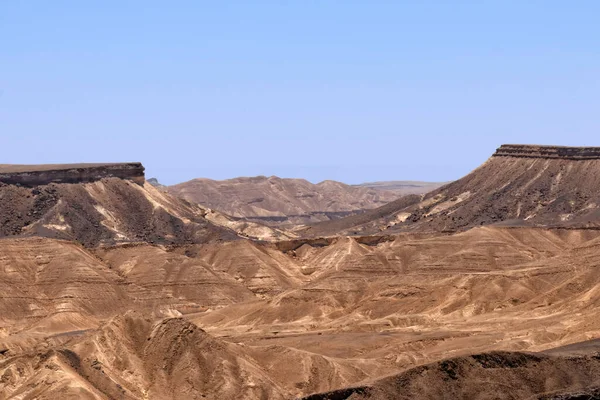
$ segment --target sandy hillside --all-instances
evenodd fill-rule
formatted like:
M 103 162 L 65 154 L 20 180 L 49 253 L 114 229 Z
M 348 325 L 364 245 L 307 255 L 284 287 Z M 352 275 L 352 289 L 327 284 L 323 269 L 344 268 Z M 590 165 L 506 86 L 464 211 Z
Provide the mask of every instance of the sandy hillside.
M 407 196 L 386 205 L 362 214 L 317 224 L 305 230 L 303 234 L 317 236 L 343 234 L 360 234 L 393 233 L 405 231 L 425 231 L 450 232 L 463 231 L 477 226 L 499 224 L 506 226 L 526 226 L 580 228 L 597 227 L 600 219 L 600 193 L 596 189 L 600 183 L 600 152 L 595 148 L 577 148 L 548 146 L 503 145 L 486 162 L 465 177 L 434 190 L 423 196 Z

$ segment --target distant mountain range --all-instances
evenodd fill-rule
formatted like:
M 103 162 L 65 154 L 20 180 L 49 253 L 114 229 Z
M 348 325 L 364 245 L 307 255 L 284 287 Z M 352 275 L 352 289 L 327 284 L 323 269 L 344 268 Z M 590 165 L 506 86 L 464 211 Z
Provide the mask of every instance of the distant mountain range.
M 368 182 L 353 186 L 364 187 L 381 190 L 391 191 L 399 195 L 416 194 L 423 194 L 438 188 L 449 182 L 434 182 L 412 181 L 382 181 L 378 182 Z
M 382 206 L 406 194 L 424 193 L 441 185 L 436 183 L 401 181 L 368 183 L 361 185 L 349 185 L 339 182 L 328 180 L 315 184 L 303 179 L 291 179 L 275 177 L 258 176 L 256 177 L 243 177 L 219 181 L 201 178 L 168 187 L 167 190 L 172 194 L 239 218 L 253 218 L 265 223 L 282 223 L 298 224 L 315 222 L 339 218 Z M 153 185 L 159 185 L 157 181 Z

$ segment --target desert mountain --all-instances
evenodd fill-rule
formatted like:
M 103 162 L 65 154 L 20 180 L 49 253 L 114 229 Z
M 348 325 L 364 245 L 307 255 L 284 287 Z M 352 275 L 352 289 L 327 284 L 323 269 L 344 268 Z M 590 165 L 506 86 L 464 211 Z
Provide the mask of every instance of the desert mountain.
M 238 218 L 250 218 L 267 223 L 276 223 L 287 222 L 297 224 L 332 219 L 374 208 L 396 199 L 398 195 L 393 192 L 365 187 L 353 186 L 333 181 L 324 181 L 315 185 L 303 179 L 284 179 L 273 176 L 269 177 L 260 176 L 248 178 L 238 178 L 220 181 L 205 179 L 196 179 L 167 188 L 170 193 L 188 200 Z
M 523 226 L 596 228 L 600 219 L 600 193 L 597 189 L 600 183 L 600 147 L 570 147 L 515 145 L 503 145 L 481 166 L 466 176 L 431 192 L 422 197 L 408 196 L 389 204 L 362 214 L 316 225 L 306 232 L 313 235 L 329 235 L 337 233 L 356 233 L 396 232 L 410 230 L 449 232 L 466 230 L 476 226 L 498 224 L 509 226 Z
M 43 236 L 76 241 L 88 246 L 133 242 L 147 242 L 169 244 L 196 243 L 237 239 L 239 234 L 265 239 L 286 235 L 281 232 L 251 223 L 242 223 L 167 194 L 145 182 L 143 165 L 137 163 L 123 164 L 79 164 L 28 166 L 6 165 L 0 166 L 0 197 L 2 204 L 0 211 L 0 236 Z

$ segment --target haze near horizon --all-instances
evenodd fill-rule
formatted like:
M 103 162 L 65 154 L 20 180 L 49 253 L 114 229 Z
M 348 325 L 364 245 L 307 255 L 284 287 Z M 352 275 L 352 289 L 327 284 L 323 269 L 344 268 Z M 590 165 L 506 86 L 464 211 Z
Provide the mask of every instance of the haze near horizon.
M 155 176 L 166 185 L 201 177 L 217 179 L 259 175 L 304 178 L 314 182 L 330 179 L 352 184 L 392 180 L 450 181 L 461 177 L 484 161 L 502 142 L 568 145 L 598 145 L 599 68 L 597 2 L 585 1 L 576 3 L 499 1 L 485 2 L 309 2 L 178 2 L 176 6 L 154 1 L 85 3 L 29 1 L 0 3 L 0 35 L 7 39 L 0 44 L 0 138 L 5 155 L 0 163 L 42 163 L 143 161 L 149 177 Z

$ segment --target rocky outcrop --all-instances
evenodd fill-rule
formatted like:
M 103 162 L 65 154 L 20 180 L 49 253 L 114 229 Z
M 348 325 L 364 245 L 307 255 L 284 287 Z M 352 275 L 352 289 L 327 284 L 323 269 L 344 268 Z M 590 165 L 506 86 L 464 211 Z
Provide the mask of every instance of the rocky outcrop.
M 84 183 L 97 181 L 105 178 L 114 177 L 132 181 L 142 186 L 145 180 L 143 164 L 137 162 L 130 163 L 66 164 L 42 165 L 0 165 L 0 182 L 8 184 L 18 184 L 24 186 L 30 187 L 55 183 Z
M 553 146 L 527 145 L 522 145 L 506 144 L 499 147 L 493 156 L 496 157 L 509 157 L 532 158 L 556 159 L 579 160 L 583 160 L 600 159 L 600 147 L 575 147 Z

